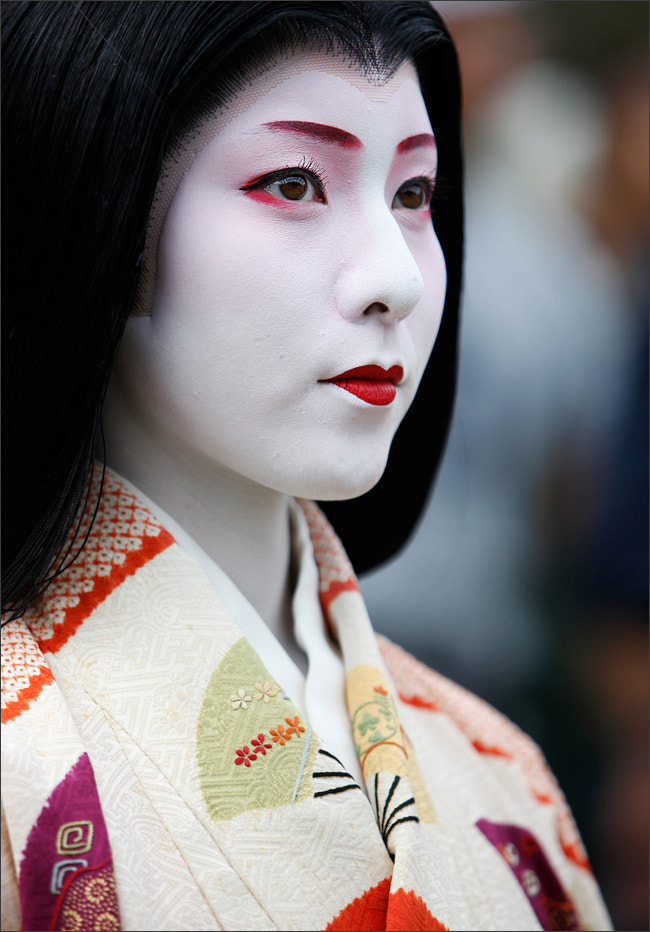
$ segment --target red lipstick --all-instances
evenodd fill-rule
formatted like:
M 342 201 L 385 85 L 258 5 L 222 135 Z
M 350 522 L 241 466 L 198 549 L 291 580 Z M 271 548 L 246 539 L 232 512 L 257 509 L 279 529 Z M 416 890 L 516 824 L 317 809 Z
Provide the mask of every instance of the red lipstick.
M 369 404 L 380 406 L 389 405 L 394 399 L 397 391 L 396 386 L 403 378 L 403 368 L 398 365 L 392 366 L 387 370 L 377 365 L 367 365 L 348 370 L 330 379 L 321 381 L 334 384 L 353 394 Z

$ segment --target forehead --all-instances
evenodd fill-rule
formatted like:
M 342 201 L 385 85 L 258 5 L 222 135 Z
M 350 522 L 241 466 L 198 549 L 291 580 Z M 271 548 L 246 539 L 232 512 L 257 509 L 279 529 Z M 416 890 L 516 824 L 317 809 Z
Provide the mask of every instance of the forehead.
M 285 83 L 318 74 L 323 76 L 322 84 L 328 83 L 325 79 L 329 75 L 329 86 L 336 86 L 339 80 L 362 92 L 371 102 L 387 102 L 405 81 L 411 81 L 419 87 L 418 77 L 414 66 L 409 60 L 405 60 L 391 72 L 381 67 L 371 70 L 363 69 L 359 63 L 341 51 L 332 50 L 326 51 L 307 48 L 302 48 L 287 54 L 281 59 L 268 62 L 262 69 L 242 82 L 242 87 L 225 105 L 214 112 L 213 116 L 219 123 L 219 128 L 223 128 L 233 119 L 259 102 Z
M 344 99 L 354 106 L 354 96 L 348 92 L 354 90 L 363 96 L 357 98 L 357 111 L 376 110 L 396 97 L 418 99 L 426 121 L 426 109 L 419 93 L 419 81 L 415 67 L 409 59 L 405 60 L 390 74 L 384 67 L 368 71 L 343 51 L 302 48 L 284 54 L 282 58 L 269 61 L 241 80 L 237 91 L 233 92 L 225 103 L 201 117 L 176 145 L 166 160 L 165 175 L 179 178 L 196 156 L 215 135 L 224 133 L 233 122 L 244 123 L 239 117 L 248 116 L 247 122 L 254 123 L 257 117 L 261 121 L 277 106 L 285 113 L 278 118 L 291 119 L 309 110 L 315 114 L 329 115 L 334 122 Z M 392 110 L 399 113 L 399 106 L 392 106 Z M 411 91 L 405 95 L 405 86 Z
M 209 136 L 228 137 L 232 131 L 246 132 L 246 126 L 253 132 L 256 124 L 263 125 L 270 120 L 309 120 L 338 127 L 361 136 L 365 133 L 377 137 L 417 131 L 423 132 L 430 128 L 415 69 L 411 63 L 404 63 L 392 76 L 378 80 L 346 65 L 337 67 L 336 61 L 323 68 L 322 62 L 304 56 L 269 72 L 248 91 L 238 96 L 230 110 L 214 114 L 211 127 L 203 126 Z

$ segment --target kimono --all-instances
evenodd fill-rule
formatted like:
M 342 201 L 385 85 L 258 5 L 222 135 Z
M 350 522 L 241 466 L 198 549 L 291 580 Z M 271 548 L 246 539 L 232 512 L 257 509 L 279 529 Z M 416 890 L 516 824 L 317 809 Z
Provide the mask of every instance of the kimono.
M 2 628 L 3 928 L 30 930 L 214 930 L 611 929 L 610 921 L 566 802 L 536 745 L 501 714 L 372 631 L 351 565 L 331 526 L 314 502 L 300 501 L 294 506 L 305 533 L 306 598 L 315 609 L 307 626 L 325 671 L 329 651 L 340 669 L 340 715 L 321 678 L 310 697 L 313 719 L 243 633 L 198 561 L 184 550 L 128 483 L 109 473 L 84 550 L 22 618 Z M 346 736 L 323 738 L 335 716 L 345 717 Z

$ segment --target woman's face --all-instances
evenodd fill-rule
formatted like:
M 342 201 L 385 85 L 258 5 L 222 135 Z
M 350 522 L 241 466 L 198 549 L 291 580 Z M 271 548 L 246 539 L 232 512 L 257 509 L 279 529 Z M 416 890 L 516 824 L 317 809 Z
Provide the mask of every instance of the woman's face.
M 331 64 L 306 50 L 269 69 L 216 120 L 217 131 L 199 151 L 177 186 L 160 233 L 152 316 L 130 319 L 116 369 L 145 429 L 154 429 L 159 441 L 210 469 L 231 471 L 280 492 L 320 499 L 350 498 L 369 490 L 382 475 L 394 433 L 411 403 L 438 332 L 445 297 L 446 269 L 428 209 L 437 163 L 435 142 L 413 66 L 406 64 L 381 85 L 335 58 Z

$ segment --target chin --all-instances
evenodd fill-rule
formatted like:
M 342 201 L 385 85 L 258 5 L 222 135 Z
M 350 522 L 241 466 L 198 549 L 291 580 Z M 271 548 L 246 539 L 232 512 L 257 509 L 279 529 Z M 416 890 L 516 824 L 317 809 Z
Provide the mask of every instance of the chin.
M 387 456 L 380 461 L 372 463 L 367 460 L 360 464 L 352 464 L 348 462 L 340 462 L 326 473 L 320 470 L 317 475 L 303 476 L 296 482 L 290 494 L 298 497 L 322 501 L 342 501 L 356 498 L 371 490 L 379 481 L 384 473 Z

